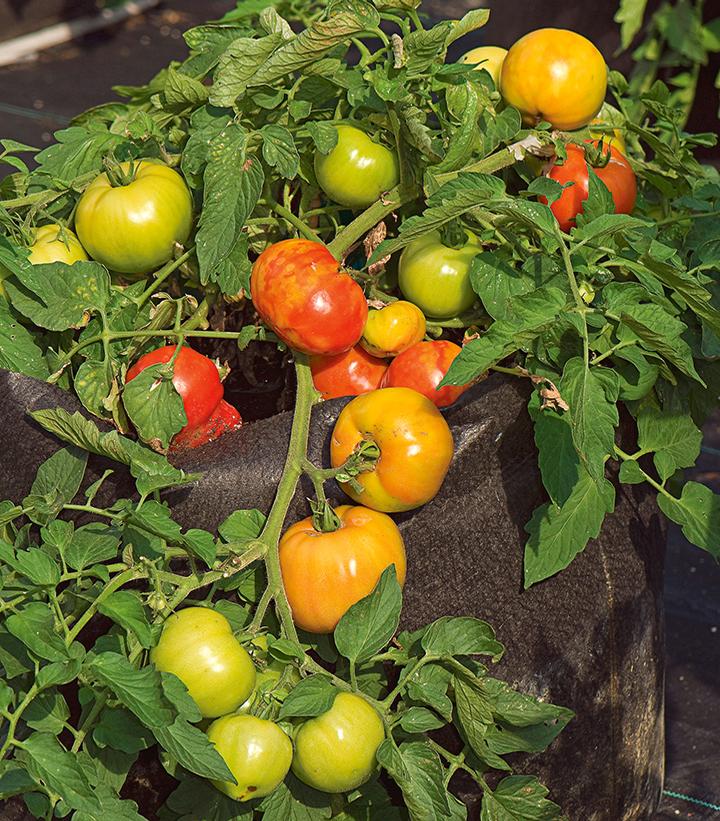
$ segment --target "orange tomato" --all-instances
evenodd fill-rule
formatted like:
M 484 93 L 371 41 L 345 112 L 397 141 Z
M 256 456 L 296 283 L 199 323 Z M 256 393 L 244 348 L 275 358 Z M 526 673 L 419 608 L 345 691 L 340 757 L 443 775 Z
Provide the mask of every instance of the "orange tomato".
M 362 489 L 359 493 L 348 484 L 344 486 L 345 492 L 357 502 L 377 510 L 388 512 L 407 511 L 423 505 L 436 495 L 448 470 L 453 454 L 453 439 L 448 424 L 432 402 L 416 391 L 401 386 L 377 390 L 355 398 L 343 409 L 335 425 L 331 440 L 331 461 L 333 468 L 342 465 L 364 439 L 374 441 L 381 452 L 373 471 L 360 473 L 356 479 Z
M 358 345 L 346 352 L 330 356 L 314 356 L 309 359 L 314 385 L 325 400 L 347 396 L 354 396 L 378 388 L 387 368 L 387 363 L 370 355 Z
M 428 398 L 438 407 L 445 407 L 451 405 L 468 389 L 469 385 L 458 386 L 446 385 L 439 389 L 437 387 L 444 377 L 453 361 L 462 350 L 459 346 L 449 340 L 438 340 L 417 343 L 396 357 L 391 363 L 382 380 L 382 387 L 407 387 L 419 392 Z
M 509 51 L 502 65 L 500 84 L 501 93 L 506 102 L 520 110 L 526 123 L 532 125 L 542 120 L 549 121 L 556 129 L 571 130 L 583 127 L 593 119 L 601 108 L 607 88 L 607 68 L 602 54 L 588 39 L 572 31 L 553 28 L 544 28 L 529 33 L 516 42 Z
M 426 322 L 424 314 L 417 306 L 410 302 L 398 300 L 380 309 L 371 309 L 368 314 L 360 344 L 368 353 L 375 357 L 389 357 L 396 356 L 424 338 L 426 330 Z
M 279 554 L 284 586 L 295 624 L 299 627 L 313 633 L 328 633 L 334 630 L 339 620 L 352 605 L 372 591 L 382 573 L 389 565 L 394 564 L 400 585 L 404 583 L 406 568 L 405 548 L 400 531 L 389 516 L 366 507 L 342 505 L 335 510 L 341 522 L 340 529 L 329 532 L 316 531 L 311 516 L 294 524 L 282 536 L 279 546 Z

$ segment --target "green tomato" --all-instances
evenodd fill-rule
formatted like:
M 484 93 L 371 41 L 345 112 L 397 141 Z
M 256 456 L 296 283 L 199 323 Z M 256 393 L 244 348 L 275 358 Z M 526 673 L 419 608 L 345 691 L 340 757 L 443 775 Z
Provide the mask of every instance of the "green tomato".
M 266 635 L 261 635 L 252 640 L 253 649 L 251 649 L 255 662 L 258 667 L 255 687 L 248 699 L 235 711 L 239 713 L 247 713 L 250 709 L 258 696 L 278 689 L 278 683 L 287 669 L 288 671 L 284 678 L 283 687 L 279 690 L 283 695 L 287 695 L 288 691 L 300 681 L 300 675 L 296 667 L 268 656 L 268 641 Z
M 123 174 L 129 177 L 134 173 L 134 178 L 126 184 L 113 186 L 106 173 L 102 173 L 88 186 L 77 205 L 75 224 L 80 240 L 92 258 L 102 263 L 112 270 L 128 274 L 143 274 L 154 270 L 171 259 L 174 252 L 175 243 L 184 243 L 190 234 L 192 219 L 192 200 L 189 190 L 180 174 L 159 162 L 145 160 L 134 163 L 133 169 L 129 163 L 119 164 Z
M 373 141 L 363 130 L 347 125 L 340 125 L 335 127 L 339 138 L 336 146 L 326 155 L 316 152 L 314 161 L 316 177 L 321 188 L 330 199 L 339 204 L 355 209 L 364 209 L 379 199 L 382 194 L 395 187 L 399 181 L 399 171 L 397 157 L 394 151 Z
M 218 717 L 232 712 L 245 701 L 255 688 L 256 670 L 251 658 L 232 633 L 231 625 L 223 615 L 205 607 L 189 607 L 172 615 L 165 621 L 162 633 L 157 645 L 151 650 L 150 659 L 158 670 L 174 674 L 182 681 L 204 717 Z
M 293 754 L 292 742 L 279 726 L 271 721 L 247 715 L 233 715 L 220 718 L 213 722 L 207 730 L 207 736 L 225 761 L 237 783 L 226 781 L 213 781 L 214 786 L 234 800 L 245 801 L 267 796 L 283 781 L 290 767 Z
M 467 230 L 467 242 L 461 249 L 443 245 L 439 231 L 432 231 L 410 243 L 402 252 L 399 264 L 399 286 L 405 298 L 419 307 L 427 317 L 434 319 L 449 319 L 469 309 L 477 297 L 471 286 L 469 272 L 472 259 L 480 252 L 481 247 L 476 236 Z
M 362 697 L 352 693 L 338 692 L 330 710 L 302 724 L 295 738 L 295 752 L 292 764 L 293 773 L 302 781 L 312 787 L 323 792 L 336 793 L 351 791 L 366 782 L 376 767 L 376 752 L 385 735 L 383 721 L 377 711 Z

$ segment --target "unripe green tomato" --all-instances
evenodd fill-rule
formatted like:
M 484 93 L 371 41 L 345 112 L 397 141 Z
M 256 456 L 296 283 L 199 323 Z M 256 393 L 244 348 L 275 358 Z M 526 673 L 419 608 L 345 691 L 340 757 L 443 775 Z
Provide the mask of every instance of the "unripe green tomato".
M 150 659 L 158 670 L 174 674 L 182 681 L 204 717 L 218 717 L 232 712 L 244 702 L 253 691 L 256 679 L 256 669 L 249 655 L 235 637 L 230 624 L 224 616 L 206 607 L 189 607 L 172 615 L 165 621 L 160 639 L 150 654 Z
M 144 160 L 133 163 L 134 178 L 129 184 L 113 186 L 106 173 L 102 173 L 88 186 L 78 203 L 75 218 L 75 225 L 81 242 L 92 258 L 104 264 L 111 270 L 128 274 L 143 274 L 154 270 L 172 258 L 176 243 L 184 244 L 190 233 L 192 222 L 192 201 L 190 193 L 181 175 L 170 167 L 156 161 Z M 131 172 L 130 163 L 123 163 L 119 165 L 125 175 Z
M 289 672 L 285 675 L 283 690 L 285 693 L 300 681 L 300 674 L 295 666 L 272 658 L 268 656 L 268 643 L 267 636 L 261 635 L 253 639 L 252 643 L 258 652 L 252 651 L 255 662 L 257 666 L 256 682 L 254 690 L 246 700 L 236 711 L 245 713 L 249 711 L 256 697 L 262 693 L 268 693 L 277 689 L 278 684 L 284 673 L 289 667 Z M 261 666 L 263 660 L 265 665 Z
M 419 307 L 427 317 L 434 319 L 448 319 L 464 312 L 472 306 L 476 297 L 471 285 L 469 271 L 472 260 L 482 249 L 476 236 L 466 229 L 467 242 L 462 248 L 454 248 L 444 245 L 439 231 L 430 231 L 424 236 L 410 243 L 402 252 L 399 265 L 399 287 L 405 298 Z
M 383 722 L 377 711 L 362 697 L 353 693 L 339 692 L 329 710 L 303 724 L 295 736 L 295 751 L 292 764 L 293 773 L 302 781 L 312 787 L 323 792 L 336 793 L 351 791 L 367 781 L 376 767 L 376 753 L 385 735 Z
M 372 140 L 364 131 L 349 125 L 337 125 L 338 140 L 336 145 L 326 156 L 316 151 L 314 163 L 317 180 L 320 187 L 333 202 L 355 209 L 364 209 L 379 199 L 382 194 L 395 187 L 399 181 L 399 170 L 397 157 L 394 151 Z
M 233 799 L 242 802 L 269 795 L 284 779 L 290 767 L 293 755 L 292 742 L 279 726 L 271 721 L 247 715 L 233 715 L 220 718 L 213 722 L 207 730 L 208 737 L 224 760 L 238 784 L 227 781 L 212 781 L 215 787 Z

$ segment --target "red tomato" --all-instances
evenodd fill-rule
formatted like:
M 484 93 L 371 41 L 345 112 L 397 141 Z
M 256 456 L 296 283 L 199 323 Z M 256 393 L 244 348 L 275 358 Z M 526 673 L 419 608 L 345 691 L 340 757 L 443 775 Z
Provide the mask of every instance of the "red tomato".
M 437 386 L 444 377 L 452 362 L 461 350 L 459 346 L 447 340 L 438 340 L 417 343 L 396 357 L 390 365 L 383 378 L 382 387 L 405 387 L 410 388 L 424 395 L 438 407 L 445 407 L 454 403 L 469 386 L 444 386 L 438 390 Z
M 266 249 L 254 263 L 251 278 L 251 294 L 254 305 L 264 322 L 290 347 L 308 354 L 332 355 L 347 351 L 360 340 L 369 309 L 362 288 L 347 274 L 340 271 L 338 263 L 324 245 L 303 239 L 292 239 L 279 242 Z
M 575 219 L 583 209 L 583 203 L 588 197 L 589 176 L 585 153 L 582 147 L 572 144 L 567 144 L 567 160 L 561 165 L 554 165 L 548 173 L 548 177 L 562 184 L 570 182 L 575 183 L 564 189 L 560 197 L 550 207 L 562 231 L 567 232 L 575 225 Z M 630 214 L 634 208 L 637 192 L 636 177 L 626 157 L 615 146 L 609 146 L 611 156 L 606 166 L 592 169 L 608 188 L 614 201 L 616 214 Z M 540 201 L 547 204 L 546 198 L 540 196 Z
M 347 396 L 355 396 L 378 388 L 388 366 L 386 362 L 371 355 L 358 345 L 346 352 L 330 356 L 312 356 L 310 363 L 315 388 L 322 394 L 323 399 L 330 399 Z
M 230 430 L 234 430 L 242 426 L 242 418 L 238 410 L 223 399 L 219 403 L 206 421 L 194 428 L 185 427 L 173 437 L 170 448 L 172 452 L 196 448 L 215 440 Z

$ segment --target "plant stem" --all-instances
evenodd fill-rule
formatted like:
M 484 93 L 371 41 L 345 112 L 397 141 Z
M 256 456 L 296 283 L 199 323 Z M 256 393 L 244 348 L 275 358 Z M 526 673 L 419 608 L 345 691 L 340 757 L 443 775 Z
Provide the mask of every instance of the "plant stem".
M 328 245 L 328 249 L 339 262 L 343 259 L 351 247 L 384 218 L 402 205 L 415 199 L 418 195 L 417 190 L 403 187 L 398 185 L 368 208 L 342 229 Z
M 302 220 L 290 210 L 277 202 L 269 199 L 268 204 L 273 211 L 293 226 L 304 237 L 309 240 L 320 244 L 324 244 L 322 239 Z
M 138 297 L 136 303 L 138 307 L 142 307 L 162 283 L 178 268 L 186 261 L 187 261 L 194 251 L 194 247 L 189 249 L 176 259 L 169 262 L 157 272 L 153 281 L 149 287 Z
M 113 593 L 127 583 L 138 577 L 138 572 L 134 567 L 124 572 L 119 574 L 102 590 L 98 596 L 78 620 L 75 625 L 68 633 L 66 639 L 66 646 L 69 647 L 83 629 L 96 613 L 99 605 Z
M 558 229 L 556 233 L 560 244 L 560 249 L 569 283 L 577 306 L 577 310 L 582 320 L 583 326 L 583 348 L 585 369 L 589 368 L 589 340 L 586 316 L 587 308 L 580 293 L 575 276 L 569 249 L 562 233 Z

